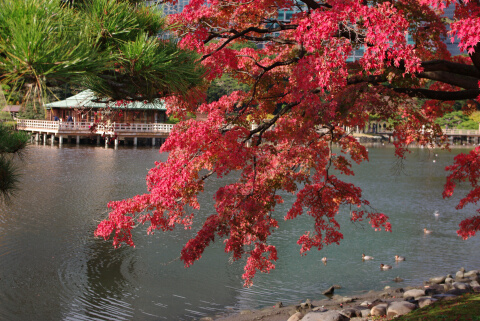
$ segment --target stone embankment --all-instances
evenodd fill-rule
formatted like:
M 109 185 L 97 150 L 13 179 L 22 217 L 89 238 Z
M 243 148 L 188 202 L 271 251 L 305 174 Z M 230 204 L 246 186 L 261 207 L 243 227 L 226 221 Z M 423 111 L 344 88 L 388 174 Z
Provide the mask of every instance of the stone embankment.
M 314 301 L 307 300 L 299 305 L 285 307 L 279 302 L 275 307 L 257 311 L 243 311 L 239 314 L 218 318 L 214 320 L 232 321 L 262 320 L 269 321 L 368 321 L 381 316 L 393 317 L 409 313 L 413 310 L 426 306 L 440 300 L 449 300 L 466 293 L 475 292 L 480 293 L 480 270 L 474 270 L 466 272 L 463 267 L 454 275 L 447 275 L 430 278 L 423 286 L 400 288 L 393 288 L 387 287 L 384 291 L 368 293 L 357 297 L 345 297 L 334 294 L 335 285 L 324 291 L 329 294 L 329 299 Z M 212 318 L 203 318 L 204 321 L 213 320 Z

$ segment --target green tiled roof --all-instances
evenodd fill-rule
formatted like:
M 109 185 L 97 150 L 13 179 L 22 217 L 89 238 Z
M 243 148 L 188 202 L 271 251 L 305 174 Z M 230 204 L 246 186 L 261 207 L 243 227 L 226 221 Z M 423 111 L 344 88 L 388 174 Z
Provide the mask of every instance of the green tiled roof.
M 126 105 L 118 106 L 114 103 L 109 103 L 107 106 L 107 103 L 96 102 L 92 101 L 97 99 L 92 91 L 88 90 L 85 90 L 76 95 L 70 97 L 64 100 L 45 104 L 47 109 L 54 108 L 104 108 L 108 107 L 116 109 L 118 108 L 122 109 L 147 110 L 166 110 L 164 101 L 160 100 L 151 103 L 137 102 L 131 102 Z

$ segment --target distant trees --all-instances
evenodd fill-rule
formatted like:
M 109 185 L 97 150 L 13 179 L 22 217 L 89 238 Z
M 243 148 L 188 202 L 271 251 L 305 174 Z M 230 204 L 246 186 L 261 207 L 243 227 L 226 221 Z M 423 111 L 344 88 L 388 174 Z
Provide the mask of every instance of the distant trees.
M 468 115 L 461 111 L 454 111 L 444 115 L 444 116 L 436 120 L 437 124 L 444 128 L 455 129 L 453 128 L 462 129 L 472 129 L 479 130 L 479 124 L 478 118 L 477 114 L 472 115 Z

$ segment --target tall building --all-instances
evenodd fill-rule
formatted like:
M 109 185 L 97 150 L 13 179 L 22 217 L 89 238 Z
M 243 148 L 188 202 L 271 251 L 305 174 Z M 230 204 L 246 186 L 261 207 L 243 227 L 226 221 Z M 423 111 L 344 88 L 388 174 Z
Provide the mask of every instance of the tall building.
M 159 6 L 163 9 L 163 13 L 167 14 L 166 15 L 178 13 L 182 12 L 184 7 L 191 1 L 189 0 L 178 0 L 176 4 L 173 5 L 169 3 L 162 4 Z

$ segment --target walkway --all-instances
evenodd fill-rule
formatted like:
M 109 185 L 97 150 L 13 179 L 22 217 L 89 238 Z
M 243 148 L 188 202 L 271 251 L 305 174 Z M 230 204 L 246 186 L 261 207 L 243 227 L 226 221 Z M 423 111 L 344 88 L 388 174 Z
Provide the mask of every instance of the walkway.
M 37 141 L 43 139 L 45 144 L 49 135 L 52 144 L 58 139 L 59 144 L 62 144 L 64 139 L 68 139 L 75 136 L 77 144 L 83 139 L 87 138 L 89 139 L 96 138 L 98 144 L 102 138 L 107 144 L 109 140 L 104 137 L 113 137 L 116 147 L 121 140 L 133 140 L 133 145 L 137 145 L 138 138 L 144 138 L 151 139 L 154 146 L 156 138 L 167 138 L 173 127 L 173 124 L 155 123 L 116 123 L 106 124 L 87 122 L 66 122 L 39 120 L 17 119 L 17 129 L 27 131 L 32 133 Z

